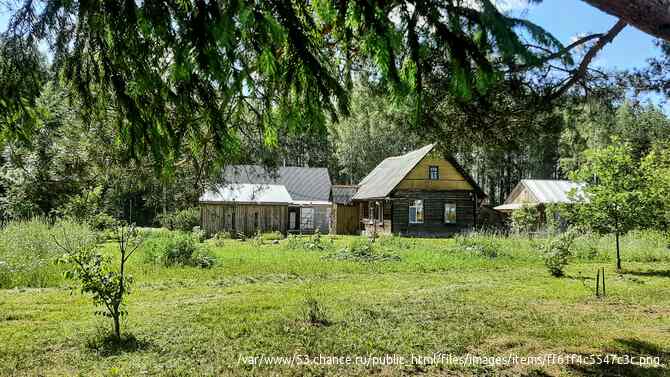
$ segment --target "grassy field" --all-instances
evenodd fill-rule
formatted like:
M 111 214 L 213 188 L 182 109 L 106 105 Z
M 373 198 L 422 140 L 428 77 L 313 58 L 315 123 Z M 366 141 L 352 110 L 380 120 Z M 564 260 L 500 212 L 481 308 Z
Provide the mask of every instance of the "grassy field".
M 663 239 L 634 234 L 623 239 L 624 272 L 615 272 L 610 238 L 579 239 L 574 257 L 563 278 L 551 278 L 533 245 L 541 241 L 518 238 L 486 240 L 496 249 L 496 255 L 481 255 L 457 240 L 384 239 L 375 247 L 389 258 L 369 261 L 336 258 L 337 250 L 355 241 L 355 237 L 323 237 L 326 250 L 311 250 L 282 241 L 278 244 L 228 240 L 213 248 L 218 261 L 214 268 L 168 267 L 149 262 L 141 254 L 134 256 L 129 268 L 135 279 L 124 329 L 133 336 L 122 345 L 106 343 L 105 336 L 111 323 L 95 315 L 90 298 L 68 288 L 73 282 L 54 277 L 43 281 L 45 287 L 0 289 L 0 375 L 95 375 L 118 376 L 155 375 L 177 376 L 186 375 L 515 375 L 540 376 L 570 375 L 655 376 L 670 373 L 670 249 Z M 410 358 L 435 355 L 534 356 L 557 354 L 640 356 L 657 358 L 661 365 L 620 364 L 458 365 Z M 405 357 L 404 364 L 383 365 L 375 358 L 373 365 L 295 365 L 318 356 Z M 605 267 L 608 297 L 596 298 L 594 293 L 597 268 Z M 292 357 L 294 365 L 255 365 L 264 357 Z

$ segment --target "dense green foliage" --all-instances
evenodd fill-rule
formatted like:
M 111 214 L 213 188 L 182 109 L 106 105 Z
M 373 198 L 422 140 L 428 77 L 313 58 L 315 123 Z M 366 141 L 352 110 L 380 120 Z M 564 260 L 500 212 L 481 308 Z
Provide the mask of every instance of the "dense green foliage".
M 573 254 L 571 249 L 576 235 L 574 231 L 567 231 L 546 241 L 544 244 L 540 244 L 539 250 L 543 255 L 545 265 L 552 276 L 559 277 L 564 276 L 564 269 L 569 262 L 570 258 Z
M 143 246 L 144 254 L 144 259 L 148 262 L 161 264 L 165 266 L 191 266 L 205 268 L 211 268 L 216 262 L 216 257 L 212 255 L 207 244 L 202 243 L 195 234 L 180 232 L 168 232 L 155 231 L 149 233 L 149 237 Z
M 549 60 L 572 62 L 561 43 L 536 24 L 503 15 L 490 0 L 477 0 L 468 6 L 455 2 L 424 2 L 417 5 L 403 1 L 386 2 L 346 1 L 275 1 L 252 3 L 228 1 L 222 3 L 116 2 L 106 4 L 56 1 L 20 1 L 11 15 L 8 35 L 32 42 L 47 41 L 53 56 L 53 66 L 76 88 L 89 114 L 107 101 L 118 108 L 120 136 L 132 153 L 139 154 L 150 152 L 157 160 L 171 162 L 179 158 L 180 147 L 185 139 L 196 149 L 208 149 L 222 159 L 233 159 L 252 151 L 262 153 L 276 146 L 278 134 L 301 132 L 324 126 L 327 114 L 333 117 L 347 113 L 353 70 L 360 66 L 369 68 L 397 94 L 408 97 L 413 103 L 419 120 L 424 116 L 424 87 L 432 76 L 439 75 L 458 101 L 469 101 L 486 96 L 495 84 L 520 67 L 533 67 Z M 250 135 L 257 143 L 245 143 L 244 138 Z
M 535 206 L 527 205 L 523 205 L 520 209 L 513 211 L 510 217 L 510 226 L 513 232 L 521 234 L 527 234 L 539 230 L 540 224 L 541 226 L 540 212 Z
M 185 209 L 172 212 L 158 215 L 157 218 L 158 223 L 163 227 L 171 230 L 192 231 L 194 227 L 198 226 L 200 223 L 200 212 L 198 208 L 189 208 Z

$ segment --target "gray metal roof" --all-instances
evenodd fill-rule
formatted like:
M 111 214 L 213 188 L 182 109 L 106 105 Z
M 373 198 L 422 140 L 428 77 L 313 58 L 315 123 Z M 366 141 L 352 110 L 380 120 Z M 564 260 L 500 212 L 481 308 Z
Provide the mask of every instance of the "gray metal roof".
M 568 195 L 571 190 L 575 189 L 578 195 L 583 196 L 583 190 L 584 184 L 566 180 L 549 180 L 525 179 L 520 182 L 520 184 L 525 185 L 532 194 L 537 200 L 538 203 L 570 203 L 574 202 Z
M 286 204 L 291 203 L 292 199 L 286 188 L 282 185 L 254 184 L 227 184 L 207 191 L 200 197 L 199 201 L 206 203 L 228 202 L 261 204 Z
M 433 143 L 422 148 L 400 156 L 389 157 L 384 160 L 359 183 L 359 189 L 352 199 L 359 200 L 381 198 L 386 197 L 419 162 L 433 149 L 434 145 Z
M 327 168 L 293 167 L 280 167 L 275 171 L 271 171 L 260 165 L 231 165 L 226 168 L 223 174 L 224 184 L 239 184 L 243 183 L 254 184 L 273 184 L 285 186 L 293 201 L 330 201 L 331 182 Z
M 358 188 L 357 186 L 349 185 L 332 185 L 332 199 L 333 203 L 342 204 L 350 204 Z

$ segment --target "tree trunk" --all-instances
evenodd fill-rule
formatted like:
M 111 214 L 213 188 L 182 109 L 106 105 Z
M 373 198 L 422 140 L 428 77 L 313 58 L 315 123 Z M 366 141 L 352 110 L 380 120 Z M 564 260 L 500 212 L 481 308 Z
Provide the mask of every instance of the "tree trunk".
M 621 266 L 620 249 L 619 234 L 618 230 L 615 234 L 616 240 L 616 256 L 617 266 L 617 270 L 621 270 Z
M 117 339 L 121 339 L 120 332 L 120 314 L 118 310 L 117 311 L 113 313 L 114 329 L 114 333 Z
M 670 42 L 670 0 L 583 0 L 587 3 L 634 26 L 640 30 L 651 35 L 665 40 Z

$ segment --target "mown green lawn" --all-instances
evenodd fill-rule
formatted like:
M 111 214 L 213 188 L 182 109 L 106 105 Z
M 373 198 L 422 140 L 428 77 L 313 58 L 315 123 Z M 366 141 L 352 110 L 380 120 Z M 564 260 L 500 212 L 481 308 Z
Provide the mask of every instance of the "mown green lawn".
M 45 288 L 0 289 L 0 375 L 171 375 L 458 375 L 581 375 L 645 376 L 670 375 L 670 252 L 664 244 L 651 251 L 646 243 L 624 242 L 624 273 L 616 273 L 607 240 L 598 243 L 588 256 L 577 256 L 567 268 L 565 278 L 552 278 L 531 245 L 534 241 L 515 239 L 497 241 L 501 249 L 495 258 L 484 257 L 458 247 L 454 240 L 393 240 L 385 246 L 401 260 L 368 262 L 322 258 L 352 240 L 347 237 L 337 237 L 330 251 L 290 249 L 283 243 L 261 245 L 231 240 L 214 249 L 219 263 L 211 269 L 165 267 L 145 262 L 140 254 L 133 258 L 130 268 L 135 280 L 124 329 L 137 339 L 117 347 L 103 342 L 110 322 L 97 316 L 89 298 L 63 285 Z M 474 366 L 444 364 L 365 365 L 255 366 L 248 363 L 250 357 L 302 356 L 431 356 L 435 353 L 486 356 L 533 356 L 570 353 L 583 355 L 615 353 L 619 355 L 658 357 L 662 365 L 601 364 Z M 596 298 L 594 294 L 596 269 L 605 266 L 607 298 Z M 321 322 L 309 321 L 310 305 L 319 310 Z

